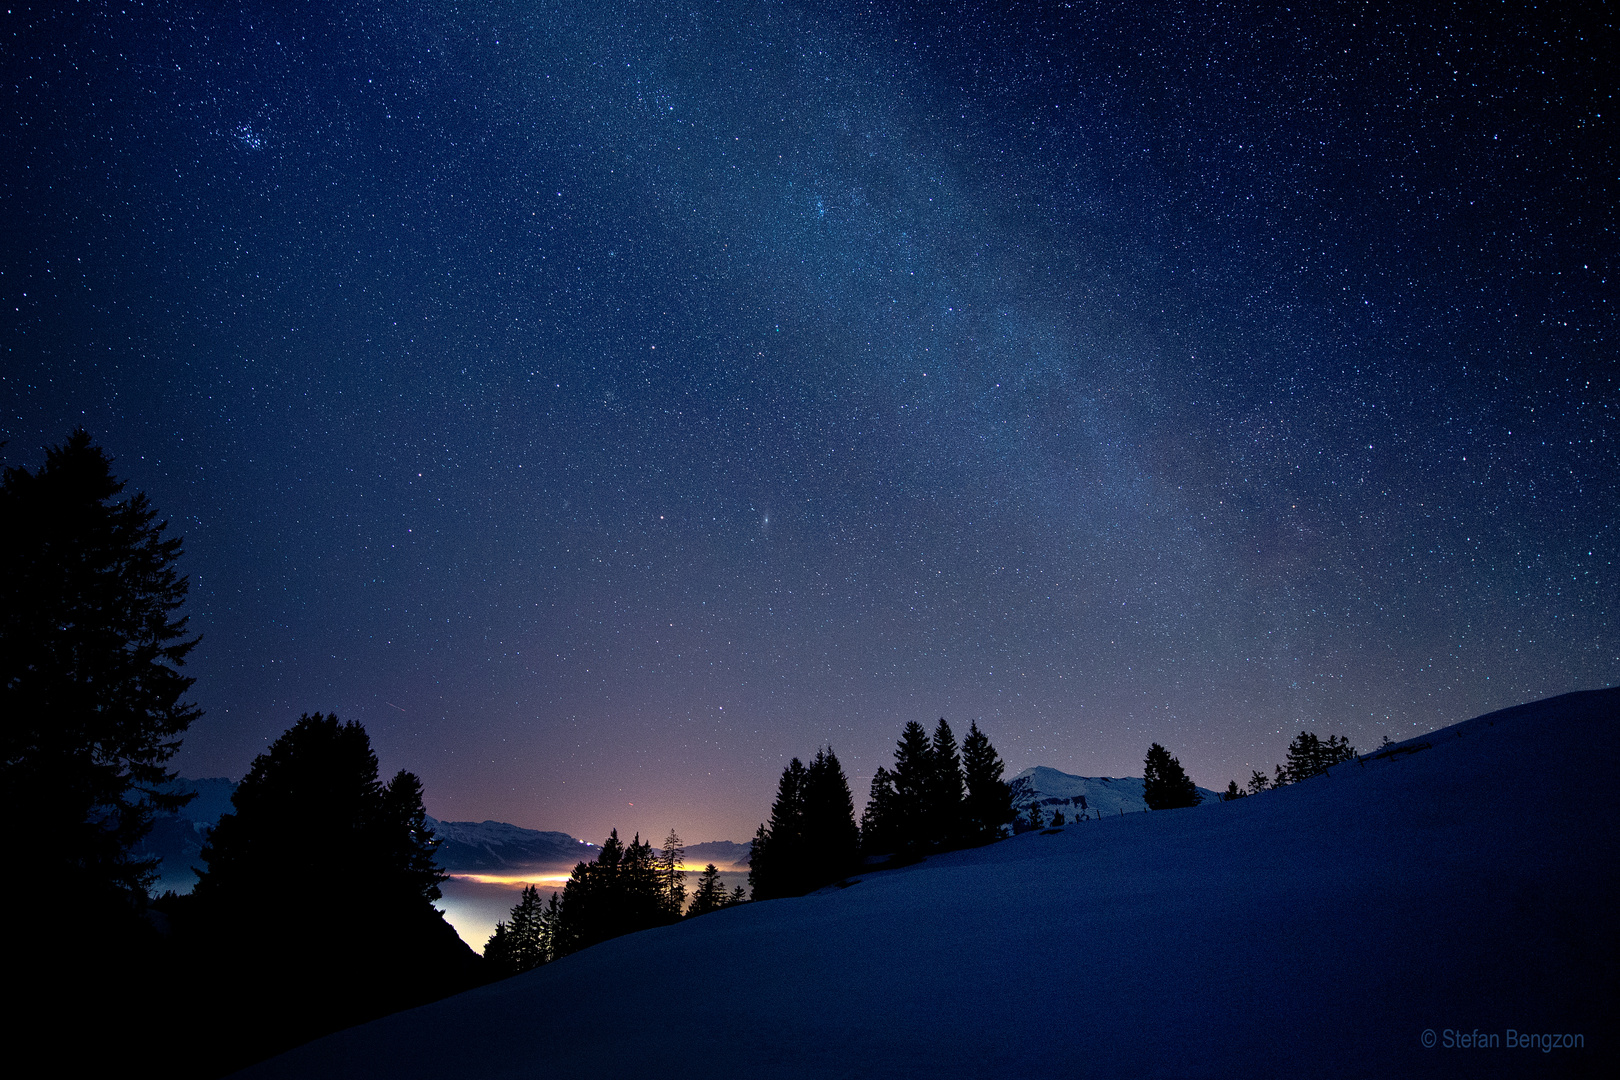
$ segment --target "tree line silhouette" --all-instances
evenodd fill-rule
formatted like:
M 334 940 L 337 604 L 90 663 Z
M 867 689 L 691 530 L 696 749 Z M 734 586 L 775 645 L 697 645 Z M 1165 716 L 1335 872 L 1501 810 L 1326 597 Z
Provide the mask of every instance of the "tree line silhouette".
M 254 761 L 232 798 L 233 811 L 224 814 L 208 836 L 198 882 L 189 895 L 166 894 L 151 905 L 170 921 L 169 949 L 214 987 L 230 986 L 232 999 L 198 1002 L 226 1058 L 247 1050 L 250 1061 L 331 1031 L 442 997 L 486 981 L 481 963 L 434 907 L 445 875 L 433 859 L 438 842 L 426 825 L 421 783 L 414 774 L 402 770 L 385 783 L 379 778 L 377 759 L 362 724 L 307 713 Z M 316 894 L 308 901 L 289 900 L 289 886 Z
M 1223 800 L 1231 800 L 1301 782 L 1327 772 L 1332 766 L 1356 759 L 1358 755 L 1346 736 L 1330 736 L 1323 741 L 1315 733 L 1302 731 L 1290 742 L 1287 752 L 1287 764 L 1277 764 L 1271 777 L 1258 770 L 1254 770 L 1246 787 L 1240 788 L 1235 780 L 1230 781 L 1227 789 L 1222 795 Z M 1390 742 L 1386 735 L 1384 743 Z
M 960 749 L 948 723 L 941 717 L 931 739 L 920 723 L 906 723 L 896 747 L 893 770 L 880 766 L 872 780 L 867 806 L 857 826 L 847 780 L 831 747 L 818 751 L 808 768 L 795 757 L 783 771 L 768 822 L 760 825 L 752 844 L 749 880 L 754 900 L 799 895 L 843 879 L 862 865 L 863 857 L 884 856 L 904 861 L 933 852 L 987 843 L 1002 836 L 1004 826 L 1014 819 L 1011 791 L 1002 778 L 1005 765 L 975 721 Z
M 32 920 L 19 904 L 48 905 L 66 934 L 16 935 L 8 975 L 31 988 L 12 1020 L 45 1041 L 74 1046 L 82 1072 L 117 1070 L 149 1033 L 187 1016 L 189 1053 L 170 1071 L 197 1076 L 221 1075 L 328 1032 L 534 967 L 618 935 L 696 917 L 743 902 L 741 886 L 728 893 L 709 863 L 688 905 L 682 845 L 673 829 L 660 850 L 636 835 L 627 846 L 613 830 L 595 860 L 577 864 L 564 888 L 544 902 L 530 885 L 477 957 L 434 908 L 442 879 L 417 777 L 403 770 L 384 783 L 365 728 L 331 714 L 305 714 L 255 760 L 207 842 L 194 891 L 148 899 L 157 861 L 130 855 L 158 813 L 180 809 L 192 796 L 176 792 L 168 763 L 201 710 L 183 699 L 195 681 L 180 671 L 198 641 L 179 612 L 189 587 L 176 568 L 183 549 L 141 493 L 124 500 L 107 455 L 81 430 L 48 453 L 41 469 L 6 468 L 0 485 L 0 809 L 12 823 L 12 860 L 44 880 L 45 898 L 9 889 L 4 902 L 14 928 Z M 974 721 L 960 747 L 943 717 L 931 736 L 916 721 L 904 725 L 891 768 L 879 767 L 858 825 L 846 776 L 830 746 L 784 768 L 769 818 L 754 836 L 748 876 L 754 899 L 794 896 L 843 879 L 869 859 L 895 863 L 1000 838 L 1015 816 L 1001 758 Z M 1356 755 L 1346 738 L 1301 732 L 1271 779 L 1257 770 L 1237 797 L 1308 779 Z M 1145 761 L 1144 796 L 1153 809 L 1194 805 L 1199 795 L 1177 759 L 1154 743 Z M 147 991 L 127 992 L 138 972 Z
M 159 813 L 180 809 L 194 796 L 177 791 L 169 763 L 200 710 L 184 698 L 194 681 L 180 671 L 198 640 L 179 611 L 189 587 L 176 568 L 183 549 L 141 493 L 124 500 L 109 457 L 81 430 L 50 451 L 40 469 L 6 468 L 0 481 L 0 809 L 13 824 L 10 854 L 40 885 L 7 892 L 8 978 L 28 989 L 8 1019 L 84 1074 L 125 1072 L 154 1035 L 185 1017 L 186 1051 L 165 1057 L 166 1071 L 204 1077 L 228 1072 L 332 1030 L 459 991 L 482 981 L 481 963 L 435 910 L 441 879 L 416 777 L 404 771 L 383 783 L 365 729 L 330 715 L 305 715 L 255 760 L 203 852 L 206 865 L 192 894 L 149 899 L 157 862 L 130 854 Z M 47 908 L 60 932 L 23 933 Z
M 498 922 L 483 951 L 496 977 L 524 972 L 610 938 L 679 921 L 744 902 L 742 886 L 727 894 L 714 864 L 707 864 L 689 906 L 684 881 L 684 844 L 673 829 L 658 850 L 636 836 L 627 847 L 613 830 L 594 861 L 578 862 L 559 896 L 555 891 L 543 905 L 536 885 L 526 885 L 508 920 Z

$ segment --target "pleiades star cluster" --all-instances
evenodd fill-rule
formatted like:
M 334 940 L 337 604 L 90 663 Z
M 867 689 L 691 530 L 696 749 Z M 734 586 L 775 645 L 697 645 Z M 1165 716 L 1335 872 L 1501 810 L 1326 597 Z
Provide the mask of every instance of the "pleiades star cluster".
M 388 769 L 416 770 L 437 818 L 504 820 L 600 840 L 607 831 L 744 841 L 764 815 L 782 765 L 831 743 L 861 798 L 905 721 L 981 722 L 1013 771 L 1038 763 L 1085 775 L 1137 775 L 1148 743 L 1163 742 L 1205 788 L 1271 768 L 1299 729 L 1346 735 L 1362 748 L 1526 700 L 1620 681 L 1614 109 L 1617 39 L 1610 5 L 999 4 L 720 2 L 58 3 L 16 4 L 0 16 L 0 455 L 31 468 L 81 424 L 185 537 L 200 720 L 175 763 L 187 776 L 234 775 L 305 710 L 365 723 Z

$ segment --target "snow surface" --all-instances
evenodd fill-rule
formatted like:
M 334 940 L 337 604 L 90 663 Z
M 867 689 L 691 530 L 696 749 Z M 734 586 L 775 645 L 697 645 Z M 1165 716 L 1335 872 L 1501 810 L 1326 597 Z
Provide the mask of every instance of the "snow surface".
M 605 943 L 524 975 L 322 1039 L 249 1070 L 250 1077 L 640 1077 L 669 1066 L 668 1055 L 737 1077 L 1179 1076 L 1519 1076 L 1591 1072 L 1615 1057 L 1616 750 L 1620 689 L 1573 694 L 1479 718 L 1400 745 L 1417 749 L 1335 767 L 1328 775 L 1259 796 L 1183 810 L 1116 816 L 931 859 L 799 899 L 755 903 Z M 1424 1048 L 1422 1032 L 1581 1032 L 1583 1050 Z M 1504 802 L 1503 791 L 1535 794 Z

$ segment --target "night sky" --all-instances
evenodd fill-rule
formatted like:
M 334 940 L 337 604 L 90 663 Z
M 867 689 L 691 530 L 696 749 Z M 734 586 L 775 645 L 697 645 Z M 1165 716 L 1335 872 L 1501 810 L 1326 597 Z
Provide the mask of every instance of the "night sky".
M 782 766 L 831 742 L 861 801 L 906 721 L 981 722 L 1013 772 L 1037 763 L 1084 775 L 1139 775 L 1148 743 L 1163 742 L 1207 788 L 1271 767 L 1302 727 L 1367 747 L 1526 700 L 1620 682 L 1620 364 L 1616 360 L 1616 35 L 1609 5 L 1339 7 L 1329 16 L 1259 4 L 601 3 L 55 3 L 0 15 L 0 456 L 31 467 L 82 424 L 185 537 L 199 720 L 174 763 L 187 776 L 235 776 L 303 711 L 364 722 L 387 770 L 417 771 L 435 817 L 503 820 L 600 841 L 608 831 L 745 841 L 765 816 Z

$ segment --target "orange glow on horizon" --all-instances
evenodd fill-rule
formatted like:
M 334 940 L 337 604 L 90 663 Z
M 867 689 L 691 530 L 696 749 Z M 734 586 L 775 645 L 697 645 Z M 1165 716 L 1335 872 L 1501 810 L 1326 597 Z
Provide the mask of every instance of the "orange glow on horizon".
M 449 875 L 452 879 L 487 885 L 523 886 L 533 885 L 537 887 L 561 889 L 569 878 L 569 873 L 542 872 L 505 875 L 499 874 L 458 873 Z
M 570 878 L 569 872 L 545 871 L 535 871 L 505 874 L 455 873 L 449 875 L 450 879 L 478 884 L 517 887 L 532 885 L 544 889 L 561 889 Z M 708 863 L 699 864 L 682 863 L 679 868 L 690 878 L 701 875 Z M 722 874 L 746 873 L 749 867 L 715 864 Z

